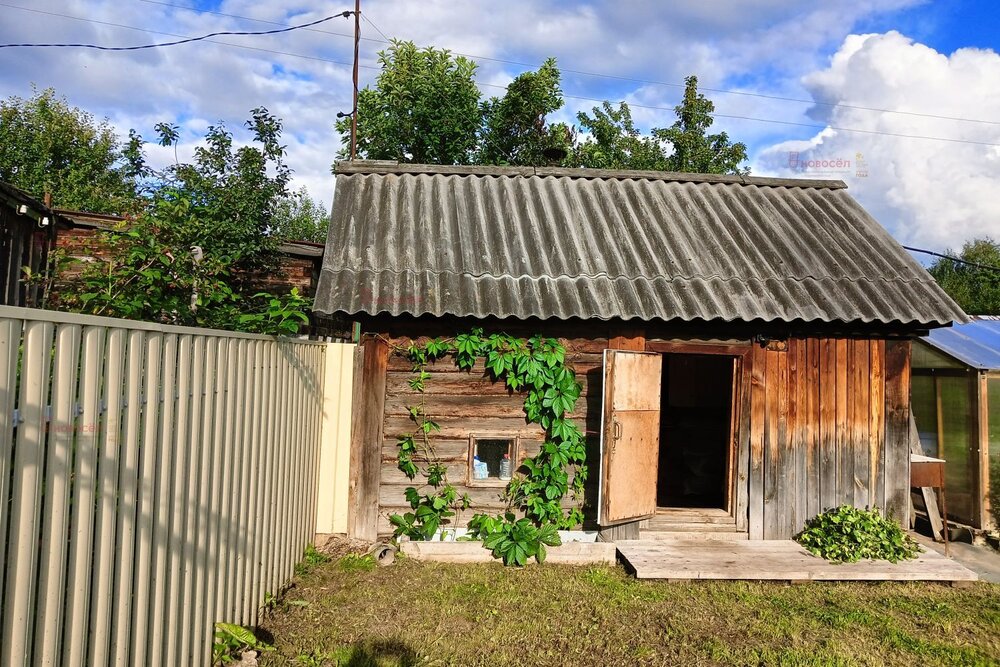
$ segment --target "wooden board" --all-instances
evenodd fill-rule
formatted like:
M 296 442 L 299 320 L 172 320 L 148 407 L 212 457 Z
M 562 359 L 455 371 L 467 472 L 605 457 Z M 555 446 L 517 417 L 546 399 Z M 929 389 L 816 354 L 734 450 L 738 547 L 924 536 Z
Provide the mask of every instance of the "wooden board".
M 648 517 L 656 511 L 656 489 L 659 452 L 660 398 L 662 358 L 660 354 L 620 350 L 606 350 L 605 355 L 604 385 L 605 389 L 602 420 L 600 500 L 599 525 L 606 526 Z
M 405 541 L 400 544 L 400 552 L 417 560 L 438 562 L 461 563 L 498 563 L 490 551 L 484 548 L 481 542 L 469 541 L 441 542 Z M 547 548 L 545 564 L 583 565 L 600 564 L 613 564 L 616 560 L 616 551 L 614 543 L 598 542 L 566 542 L 561 545 Z M 536 564 L 533 558 L 528 564 Z
M 904 526 L 909 525 L 909 406 L 910 388 L 909 373 L 911 345 L 909 341 L 895 341 L 886 345 L 885 360 L 885 483 L 886 513 L 894 517 Z
M 354 407 L 351 435 L 351 456 L 348 501 L 348 535 L 355 539 L 374 540 L 377 536 L 383 433 L 386 369 L 389 356 L 389 347 L 380 339 L 368 338 L 359 346 L 356 359 L 354 377 L 360 379 L 355 382 Z
M 896 564 L 870 561 L 848 564 L 833 564 L 812 555 L 795 542 L 788 540 L 754 540 L 661 539 L 617 542 L 618 553 L 627 568 L 643 579 L 706 579 L 804 581 L 920 581 L 961 582 L 978 580 L 976 574 L 955 562 L 933 551 L 923 551 L 918 558 Z

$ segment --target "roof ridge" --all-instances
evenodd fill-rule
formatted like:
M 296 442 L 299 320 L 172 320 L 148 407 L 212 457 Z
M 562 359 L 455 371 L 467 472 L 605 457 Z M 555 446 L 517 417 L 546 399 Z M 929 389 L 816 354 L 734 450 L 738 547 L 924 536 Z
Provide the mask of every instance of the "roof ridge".
M 572 178 L 614 180 L 644 180 L 689 183 L 703 183 L 825 189 L 847 189 L 847 184 L 841 180 L 778 178 L 745 175 L 713 174 L 644 170 L 613 170 L 582 168 L 497 166 L 475 165 L 438 165 L 403 163 L 382 160 L 335 161 L 334 175 L 393 175 L 416 174 L 449 176 L 540 177 Z
M 772 280 L 785 282 L 790 281 L 801 283 L 808 281 L 822 282 L 827 281 L 858 283 L 872 283 L 877 282 L 915 284 L 936 284 L 935 280 L 928 273 L 926 277 L 880 276 L 875 278 L 864 276 L 844 276 L 840 277 L 808 275 L 802 276 L 775 276 L 746 278 L 735 276 L 725 276 L 718 274 L 662 275 L 630 275 L 622 274 L 612 275 L 608 272 L 582 273 L 572 275 L 564 273 L 541 275 L 481 272 L 423 269 L 411 269 L 336 267 L 324 263 L 323 271 L 350 272 L 354 273 L 369 272 L 394 275 L 417 274 L 465 276 L 473 279 L 488 278 L 499 279 L 503 278 L 537 280 L 544 279 L 557 280 L 561 279 L 582 280 L 605 278 L 610 280 L 647 281 L 662 280 L 672 282 L 676 281 L 713 280 L 724 282 L 746 282 L 750 280 L 765 281 Z

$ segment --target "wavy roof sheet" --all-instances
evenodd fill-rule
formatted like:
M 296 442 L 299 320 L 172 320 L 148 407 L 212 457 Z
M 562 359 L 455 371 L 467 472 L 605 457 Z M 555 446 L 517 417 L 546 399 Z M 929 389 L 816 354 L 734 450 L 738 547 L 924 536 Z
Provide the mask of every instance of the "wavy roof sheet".
M 319 313 L 354 313 L 599 319 L 848 322 L 941 326 L 967 317 L 931 277 L 846 191 L 842 182 L 647 172 L 616 172 L 528 168 L 444 167 L 358 162 L 338 164 L 335 200 L 315 308 Z
M 982 370 L 1000 370 L 1000 317 L 976 316 L 969 323 L 957 325 L 952 328 L 935 330 L 923 338 L 925 342 L 971 367 Z

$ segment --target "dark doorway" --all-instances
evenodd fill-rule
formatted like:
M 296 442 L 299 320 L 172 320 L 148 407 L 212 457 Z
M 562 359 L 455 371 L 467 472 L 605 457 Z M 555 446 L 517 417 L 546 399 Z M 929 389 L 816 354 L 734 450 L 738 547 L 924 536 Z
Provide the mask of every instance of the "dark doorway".
M 734 359 L 725 355 L 692 354 L 663 354 L 659 463 L 657 489 L 657 506 L 662 507 L 713 508 L 728 509 L 730 475 L 731 409 L 733 393 Z

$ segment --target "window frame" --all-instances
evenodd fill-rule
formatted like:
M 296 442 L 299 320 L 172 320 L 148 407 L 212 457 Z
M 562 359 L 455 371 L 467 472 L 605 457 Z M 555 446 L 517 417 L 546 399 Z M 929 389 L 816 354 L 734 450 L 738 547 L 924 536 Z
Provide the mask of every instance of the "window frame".
M 506 487 L 510 480 L 503 480 L 498 477 L 481 480 L 474 479 L 473 470 L 473 463 L 477 448 L 477 440 L 505 440 L 509 441 L 508 451 L 513 465 L 512 472 L 516 472 L 523 462 L 524 457 L 520 445 L 520 435 L 508 433 L 470 433 L 467 454 L 466 485 L 470 487 L 492 487 L 499 488 Z

